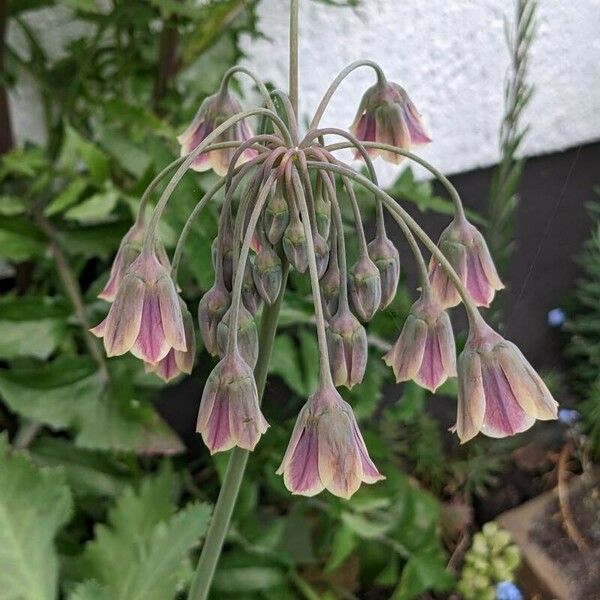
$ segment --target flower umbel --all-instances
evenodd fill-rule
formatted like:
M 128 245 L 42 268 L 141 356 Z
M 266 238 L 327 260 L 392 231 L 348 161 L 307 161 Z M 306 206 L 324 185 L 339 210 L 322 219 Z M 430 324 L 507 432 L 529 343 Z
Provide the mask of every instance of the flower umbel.
M 458 371 L 459 381 L 457 421 L 454 429 L 463 443 L 471 439 L 480 431 L 489 437 L 500 438 L 522 432 L 530 428 L 536 419 L 547 420 L 556 419 L 558 405 L 542 380 L 516 346 L 502 337 L 481 320 L 473 324 L 466 345 L 458 360 Z
M 362 482 L 371 484 L 384 478 L 379 472 L 370 458 L 350 405 L 344 401 L 334 387 L 321 388 L 311 396 L 300 412 L 285 455 L 277 473 L 283 476 L 286 487 L 294 494 L 313 496 L 326 489 L 334 495 L 349 499 L 359 488 Z

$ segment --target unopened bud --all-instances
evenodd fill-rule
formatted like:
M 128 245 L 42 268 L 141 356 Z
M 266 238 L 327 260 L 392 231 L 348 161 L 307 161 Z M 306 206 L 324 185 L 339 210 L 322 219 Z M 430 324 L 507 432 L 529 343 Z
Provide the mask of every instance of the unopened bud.
M 337 258 L 336 245 L 333 243 L 328 267 L 320 281 L 321 290 L 321 294 L 323 302 L 323 307 L 326 318 L 329 319 L 337 312 L 339 303 L 339 298 L 341 286 L 341 277 Z
M 252 315 L 241 302 L 238 321 L 237 336 L 238 345 L 240 354 L 244 361 L 253 369 L 256 365 L 258 354 L 258 338 L 256 325 Z M 219 350 L 223 356 L 227 348 L 227 344 L 229 332 L 229 327 L 231 316 L 231 308 L 226 312 L 218 326 L 217 331 L 217 339 Z
M 378 236 L 369 244 L 368 248 L 369 256 L 379 270 L 381 279 L 381 298 L 380 309 L 386 308 L 393 300 L 396 294 L 400 275 L 400 263 L 399 252 L 392 242 L 384 235 Z
M 322 194 L 316 194 L 314 205 L 317 229 L 321 236 L 326 239 L 329 237 L 331 221 L 331 202 L 325 199 Z
M 366 255 L 360 258 L 353 266 L 350 272 L 349 279 L 349 287 L 350 295 L 354 309 L 359 318 L 364 322 L 371 320 L 380 306 L 381 300 L 381 280 L 379 271 L 377 267 L 369 257 Z
M 327 241 L 322 237 L 318 231 L 313 231 L 313 243 L 317 268 L 317 272 L 319 280 L 323 275 L 328 266 L 329 258 L 329 247 Z
M 307 242 L 304 227 L 302 223 L 298 217 L 292 218 L 283 235 L 283 246 L 286 257 L 292 266 L 300 273 L 304 273 L 308 266 L 308 257 Z
M 288 204 L 279 186 L 275 186 L 272 190 L 271 196 L 265 208 L 264 215 L 264 225 L 267 238 L 271 244 L 275 245 L 280 241 L 290 221 L 290 216 Z
M 229 291 L 225 288 L 224 284 L 217 281 L 210 290 L 207 291 L 199 302 L 198 313 L 199 328 L 206 350 L 213 356 L 219 355 L 219 348 L 217 342 L 217 329 L 218 325 L 229 308 L 231 301 L 231 297 Z
M 256 256 L 253 267 L 253 277 L 256 288 L 261 297 L 267 304 L 272 305 L 279 295 L 282 283 L 282 270 L 281 259 L 269 244 L 263 244 L 260 251 Z
M 242 287 L 242 299 L 244 305 L 252 315 L 255 315 L 260 306 L 261 298 L 254 282 L 252 268 L 250 261 L 247 261 L 244 272 Z

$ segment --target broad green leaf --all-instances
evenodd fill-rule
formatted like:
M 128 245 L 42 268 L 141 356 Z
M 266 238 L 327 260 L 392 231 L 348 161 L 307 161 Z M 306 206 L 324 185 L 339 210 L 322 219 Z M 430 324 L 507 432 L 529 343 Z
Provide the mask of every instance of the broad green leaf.
M 69 520 L 72 510 L 72 500 L 62 472 L 55 469 L 38 469 L 22 454 L 9 454 L 6 440 L 3 436 L 0 440 L 0 598 L 7 600 L 53 600 L 57 598 L 58 570 L 58 558 L 54 545 L 54 538 L 63 525 Z
M 88 181 L 84 178 L 77 178 L 72 181 L 64 190 L 49 203 L 45 210 L 46 216 L 51 216 L 61 212 L 76 203 L 88 184 Z
M 441 592 L 451 590 L 454 584 L 454 578 L 450 572 L 445 569 L 445 564 L 439 557 L 430 555 L 415 555 L 409 559 L 402 571 L 402 575 L 399 583 L 393 595 L 391 600 L 411 600 L 421 596 L 425 592 L 429 590 Z
M 102 221 L 112 212 L 118 202 L 119 196 L 116 190 L 110 189 L 95 194 L 81 203 L 67 210 L 64 216 L 68 219 L 76 220 L 82 223 L 92 223 Z
M 191 575 L 188 554 L 206 531 L 211 511 L 209 504 L 191 503 L 178 512 L 174 512 L 173 499 L 174 479 L 170 471 L 164 471 L 157 476 L 144 481 L 139 491 L 128 488 L 109 512 L 107 525 L 97 525 L 95 529 L 95 539 L 88 543 L 84 552 L 82 564 L 88 580 L 75 589 L 69 600 L 158 600 L 174 599 L 178 591 L 188 582 Z
M 11 410 L 30 420 L 43 423 L 57 430 L 72 429 L 76 431 L 75 445 L 91 449 L 110 449 L 148 454 L 172 454 L 180 452 L 183 448 L 179 440 L 149 403 L 138 400 L 135 392 L 127 382 L 131 377 L 130 372 L 112 386 L 105 386 L 93 360 L 81 357 L 63 357 L 36 368 L 0 372 L 0 393 Z
M 291 337 L 285 334 L 280 334 L 275 339 L 269 369 L 270 373 L 280 376 L 289 387 L 300 396 L 306 396 L 306 387 L 301 367 L 300 357 L 297 346 Z
M 98 135 L 100 143 L 107 152 L 116 159 L 120 166 L 132 175 L 138 178 L 143 176 L 151 164 L 151 157 L 141 148 L 130 140 L 132 139 L 114 127 L 96 126 L 96 132 Z
M 4 196 L 0 196 L 0 215 L 9 216 L 19 215 L 24 213 L 27 209 L 27 204 L 24 199 L 16 196 L 2 195 Z
M 37 228 L 30 222 L 24 219 L 17 217 L 12 217 L 0 216 L 0 256 L 7 259 L 17 262 L 39 257 L 43 255 L 46 245 L 44 238 Z
M 0 338 L 0 358 L 11 359 L 21 356 L 31 356 L 41 359 L 47 359 L 56 348 L 63 338 L 66 327 L 66 318 L 71 312 L 68 307 L 46 298 L 5 298 L 0 301 L 0 330 L 2 334 Z
M 75 171 L 82 160 L 85 165 L 93 182 L 100 185 L 104 183 L 109 174 L 109 159 L 107 155 L 95 145 L 91 142 L 85 139 L 70 125 L 66 125 L 65 130 L 65 136 L 59 160 L 61 167 Z
M 336 530 L 333 538 L 331 552 L 325 567 L 325 572 L 331 572 L 338 568 L 350 555 L 358 545 L 359 541 L 354 532 L 348 527 L 339 526 Z
M 342 522 L 352 531 L 361 538 L 371 539 L 379 537 L 389 532 L 393 524 L 389 519 L 381 519 L 369 518 L 369 516 L 346 511 L 342 513 Z

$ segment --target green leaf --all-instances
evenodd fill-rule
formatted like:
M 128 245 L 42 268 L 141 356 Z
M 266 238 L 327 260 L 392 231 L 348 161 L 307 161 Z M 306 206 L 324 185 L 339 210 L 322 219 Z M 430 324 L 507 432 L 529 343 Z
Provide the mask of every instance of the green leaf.
M 445 569 L 445 565 L 437 556 L 427 555 L 415 555 L 409 559 L 404 567 L 399 584 L 394 593 L 391 600 L 411 600 L 418 597 L 425 592 L 429 590 L 441 592 L 451 590 L 454 584 L 454 579 L 451 573 Z
M 30 356 L 42 359 L 47 359 L 61 342 L 64 336 L 66 328 L 66 318 L 70 313 L 69 307 L 46 298 L 5 298 L 0 300 L 0 329 L 3 333 L 0 337 L 0 358 L 11 359 L 21 356 Z
M 95 194 L 81 203 L 67 210 L 64 216 L 68 219 L 76 220 L 82 223 L 90 223 L 102 221 L 112 212 L 118 201 L 119 195 L 115 189 L 109 189 Z
M 99 125 L 95 129 L 99 137 L 99 141 L 107 152 L 116 159 L 121 167 L 136 178 L 140 178 L 144 175 L 151 164 L 151 157 L 142 149 L 131 141 L 129 137 L 114 127 L 106 127 Z
M 0 597 L 9 600 L 53 600 L 57 598 L 58 570 L 58 558 L 54 545 L 54 539 L 58 531 L 70 518 L 72 511 L 72 501 L 69 489 L 66 485 L 61 471 L 54 469 L 38 469 L 23 455 L 8 453 L 6 438 L 2 437 L 0 441 Z
M 92 449 L 108 449 L 137 452 L 143 454 L 173 454 L 182 451 L 182 444 L 149 403 L 140 401 L 130 383 L 132 372 L 126 372 L 110 386 L 105 385 L 94 362 L 84 357 L 62 357 L 54 361 L 33 369 L 25 369 L 0 372 L 0 393 L 11 410 L 30 420 L 45 424 L 57 430 L 74 429 L 77 433 L 75 440 L 77 446 Z
M 48 217 L 59 213 L 76 203 L 88 184 L 87 178 L 77 178 L 72 181 L 64 190 L 49 203 L 44 212 Z
M 331 552 L 325 568 L 326 573 L 330 572 L 336 569 L 347 559 L 357 546 L 359 541 L 352 529 L 348 527 L 339 526 L 336 530 L 333 538 Z
M 39 231 L 33 224 L 24 219 L 13 217 L 0 216 L 0 256 L 13 261 L 18 262 L 40 257 L 44 252 L 46 245 L 43 235 Z
M 60 165 L 64 168 L 74 171 L 78 168 L 80 161 L 83 161 L 89 172 L 93 182 L 100 185 L 109 177 L 109 158 L 105 153 L 92 143 L 86 140 L 70 125 L 66 125 L 65 130 L 65 136 L 59 161 Z
M 297 346 L 293 340 L 289 335 L 281 334 L 275 338 L 271 360 L 269 366 L 269 372 L 276 375 L 280 376 L 289 387 L 300 396 L 306 396 L 306 387 L 300 364 L 300 358 Z
M 281 570 L 274 567 L 262 566 L 241 566 L 239 567 L 224 567 L 219 569 L 215 575 L 213 583 L 214 592 L 223 593 L 250 593 L 264 590 L 283 585 L 286 581 L 285 575 Z
M 95 539 L 86 545 L 82 562 L 89 579 L 78 586 L 69 598 L 73 600 L 167 600 L 175 598 L 178 591 L 188 582 L 191 575 L 188 553 L 206 531 L 211 511 L 209 504 L 191 503 L 178 512 L 174 512 L 173 498 L 174 477 L 168 469 L 156 477 L 144 481 L 139 491 L 128 488 L 109 512 L 107 525 L 97 525 L 95 529 Z
M 19 215 L 24 213 L 27 209 L 27 204 L 24 199 L 16 196 L 2 195 L 4 196 L 0 196 L 0 215 L 9 216 Z

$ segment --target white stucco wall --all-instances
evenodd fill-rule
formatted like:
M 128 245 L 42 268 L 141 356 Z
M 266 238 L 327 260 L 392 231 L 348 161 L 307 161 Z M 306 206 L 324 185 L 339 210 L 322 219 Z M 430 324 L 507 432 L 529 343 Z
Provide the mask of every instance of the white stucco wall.
M 418 152 L 450 174 L 492 164 L 498 159 L 497 134 L 502 114 L 505 75 L 508 64 L 508 53 L 504 36 L 504 18 L 513 16 L 513 2 L 509 0 L 363 0 L 357 9 L 332 8 L 313 1 L 303 0 L 301 4 L 301 40 L 300 44 L 301 112 L 305 117 L 312 113 L 328 83 L 345 65 L 359 58 L 371 58 L 382 65 L 389 78 L 404 86 L 423 115 L 435 142 Z M 532 49 L 530 77 L 535 86 L 535 94 L 525 117 L 532 127 L 524 149 L 528 156 L 562 149 L 600 138 L 600 0 L 538 0 L 538 33 Z M 285 90 L 287 73 L 288 1 L 263 0 L 260 6 L 260 27 L 270 39 L 246 41 L 247 63 Z M 323 125 L 347 127 L 351 122 L 363 91 L 375 79 L 370 68 L 354 73 L 340 89 L 323 121 Z M 398 169 L 378 164 L 382 177 L 388 181 Z
M 497 134 L 502 113 L 504 82 L 508 59 L 503 27 L 504 17 L 513 15 L 513 0 L 362 0 L 359 9 L 333 8 L 311 0 L 302 0 L 300 54 L 301 112 L 305 118 L 313 111 L 331 79 L 347 64 L 359 58 L 370 58 L 380 63 L 390 78 L 405 86 L 423 116 L 435 141 L 419 152 L 449 174 L 495 163 L 498 157 Z M 525 117 L 532 127 L 524 149 L 528 156 L 559 150 L 600 138 L 600 0 L 538 0 L 538 32 L 531 55 L 530 77 L 535 86 L 535 94 Z M 261 0 L 259 27 L 269 39 L 243 41 L 247 63 L 278 86 L 287 87 L 288 0 Z M 322 125 L 347 127 L 352 120 L 361 95 L 373 80 L 372 71 L 365 69 L 354 73 L 340 89 L 324 118 Z M 15 128 L 19 139 L 35 139 L 39 133 L 39 112 L 30 88 L 25 84 L 11 94 Z M 45 29 L 45 42 L 59 54 L 62 39 L 69 35 L 70 25 L 67 10 L 51 19 L 46 11 L 38 11 L 32 20 Z M 382 179 L 389 181 L 398 170 L 377 162 Z

